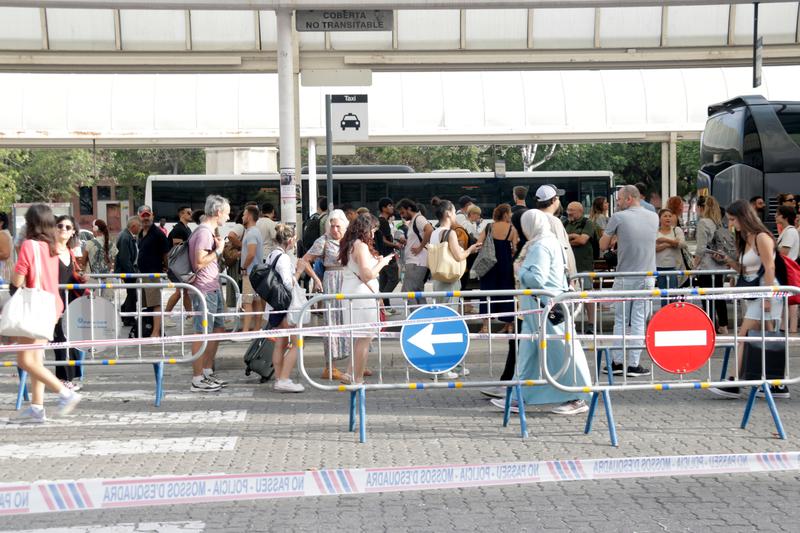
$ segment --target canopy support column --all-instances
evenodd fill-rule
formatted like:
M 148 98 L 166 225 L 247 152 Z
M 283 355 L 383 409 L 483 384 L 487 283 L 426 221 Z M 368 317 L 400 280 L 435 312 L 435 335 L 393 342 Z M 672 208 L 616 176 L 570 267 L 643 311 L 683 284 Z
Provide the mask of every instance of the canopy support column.
M 281 9 L 276 12 L 277 18 L 277 29 L 278 51 L 277 57 L 278 69 L 279 115 L 279 153 L 281 221 L 296 226 L 297 218 L 296 214 L 297 204 L 295 165 L 295 107 L 296 103 L 294 87 L 294 56 L 292 20 L 292 10 Z
M 317 180 L 316 157 L 316 142 L 314 138 L 309 138 L 307 141 L 308 155 L 308 216 L 316 212 L 317 208 Z
M 677 195 L 677 183 L 678 179 L 677 172 L 677 132 L 670 132 L 669 151 L 669 186 L 670 196 L 674 196 Z

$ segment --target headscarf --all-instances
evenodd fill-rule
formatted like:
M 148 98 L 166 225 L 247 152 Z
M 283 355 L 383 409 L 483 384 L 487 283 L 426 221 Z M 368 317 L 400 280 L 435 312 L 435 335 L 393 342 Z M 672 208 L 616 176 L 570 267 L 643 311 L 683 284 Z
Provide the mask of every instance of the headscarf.
M 330 238 L 330 220 L 338 220 L 341 222 L 342 230 L 342 235 L 346 231 L 349 225 L 349 222 L 343 210 L 337 209 L 333 209 L 328 216 L 325 222 L 325 234 Z
M 535 243 L 545 238 L 556 238 L 555 234 L 553 233 L 548 215 L 542 211 L 537 209 L 529 209 L 522 214 L 520 222 L 521 227 L 526 238 L 528 239 L 514 263 L 513 267 L 516 279 L 519 280 L 519 272 L 521 267 L 524 262 L 530 247 Z
M 547 237 L 556 237 L 552 231 L 550 222 L 547 214 L 540 210 L 536 209 L 531 209 L 522 214 L 520 224 L 525 236 L 529 242 L 534 242 Z

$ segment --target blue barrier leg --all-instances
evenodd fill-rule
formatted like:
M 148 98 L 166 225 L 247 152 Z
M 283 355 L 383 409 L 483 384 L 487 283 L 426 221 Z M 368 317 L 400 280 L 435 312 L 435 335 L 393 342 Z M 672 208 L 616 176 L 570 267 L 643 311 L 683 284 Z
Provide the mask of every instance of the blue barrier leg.
M 753 407 L 756 398 L 756 394 L 758 387 L 754 386 L 751 389 L 746 406 L 741 424 L 741 429 L 745 429 L 749 420 Z
M 726 347 L 725 350 L 723 360 L 721 373 L 720 377 L 720 381 L 725 381 L 727 376 L 727 369 L 728 367 L 730 354 L 732 347 Z
M 520 384 L 515 386 L 517 400 L 518 404 L 520 421 L 521 429 L 521 437 L 524 438 L 528 437 L 527 425 L 526 420 L 525 411 L 524 400 L 522 396 L 522 388 Z M 510 405 L 509 408 L 510 411 Z
M 596 408 L 598 403 L 599 397 L 599 392 L 593 392 L 590 404 L 585 427 L 584 432 L 585 434 L 589 434 L 591 431 Z
M 602 392 L 603 398 L 604 406 L 606 413 L 611 443 L 612 446 L 617 447 L 618 443 L 617 435 L 609 391 L 605 390 Z
M 352 432 L 355 430 L 356 414 L 356 397 L 357 391 L 351 391 L 350 394 L 349 417 L 349 431 Z
M 17 398 L 16 403 L 16 410 L 19 410 L 22 406 L 23 401 L 29 401 L 29 398 L 27 386 L 27 372 L 18 367 L 19 382 Z
M 164 367 L 164 363 L 163 362 L 159 363 L 153 363 L 156 384 L 155 395 L 155 407 L 160 407 L 163 396 L 163 385 Z
M 362 443 L 366 442 L 366 418 L 365 401 L 366 401 L 365 394 L 365 390 L 363 387 L 358 390 L 359 402 L 359 441 Z
M 512 393 L 512 386 L 506 387 L 506 392 L 504 412 L 503 423 L 503 427 L 507 427 L 509 422 L 510 416 L 510 405 Z
M 769 385 L 764 382 L 761 386 L 774 421 L 776 428 L 781 439 L 786 440 L 786 435 L 775 404 L 774 399 L 771 393 Z

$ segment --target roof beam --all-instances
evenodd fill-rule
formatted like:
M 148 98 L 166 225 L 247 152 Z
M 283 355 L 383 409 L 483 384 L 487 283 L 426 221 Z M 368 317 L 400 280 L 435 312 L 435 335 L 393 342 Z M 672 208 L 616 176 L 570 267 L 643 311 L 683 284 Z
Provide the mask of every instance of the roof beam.
M 181 9 L 246 10 L 260 9 L 264 10 L 287 9 L 459 9 L 534 8 L 607 7 L 659 6 L 668 5 L 702 5 L 739 3 L 750 4 L 753 0 L 390 0 L 205 0 L 0 0 L 0 6 L 32 7 L 120 9 Z M 783 0 L 761 0 L 761 3 L 777 2 Z
M 444 51 L 409 51 L 389 50 L 377 52 L 307 50 L 298 52 L 302 69 L 368 69 L 379 71 L 411 72 L 415 71 L 526 70 L 637 69 L 748 66 L 752 64 L 752 46 L 733 47 L 687 48 L 672 47 L 633 49 L 519 50 L 499 51 L 464 50 Z M 276 51 L 228 52 L 95 52 L 91 53 L 40 51 L 0 51 L 0 72 L 150 73 L 167 72 L 202 73 L 225 72 L 277 72 Z M 795 65 L 800 63 L 800 46 L 791 45 L 765 45 L 764 52 L 764 65 Z

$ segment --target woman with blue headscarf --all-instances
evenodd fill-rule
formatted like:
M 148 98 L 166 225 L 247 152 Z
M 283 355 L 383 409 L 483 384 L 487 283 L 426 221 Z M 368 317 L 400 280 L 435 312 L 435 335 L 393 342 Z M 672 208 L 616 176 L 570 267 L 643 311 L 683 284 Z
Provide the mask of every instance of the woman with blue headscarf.
M 520 288 L 561 292 L 568 290 L 564 252 L 559 242 L 552 230 L 547 215 L 541 211 L 533 209 L 524 213 L 521 219 L 521 226 L 528 240 L 520 255 L 518 276 Z M 579 342 L 573 341 L 571 355 L 574 360 L 570 362 L 564 340 L 552 340 L 547 341 L 547 361 L 549 372 L 561 384 L 567 386 L 590 386 L 591 379 L 585 355 Z M 586 412 L 589 394 L 583 393 L 566 392 L 549 385 L 530 387 L 522 387 L 525 404 L 559 404 L 550 411 L 556 414 L 571 415 Z M 519 379 L 539 379 L 543 377 L 538 339 L 531 339 L 531 335 L 539 332 L 540 313 L 524 315 L 522 334 L 530 337 L 520 340 L 518 361 Z M 527 311 L 540 308 L 539 300 L 545 303 L 548 298 L 522 297 L 522 309 Z M 564 337 L 566 321 L 556 325 L 547 320 L 547 333 Z M 502 400 L 495 400 L 496 404 L 504 405 Z

